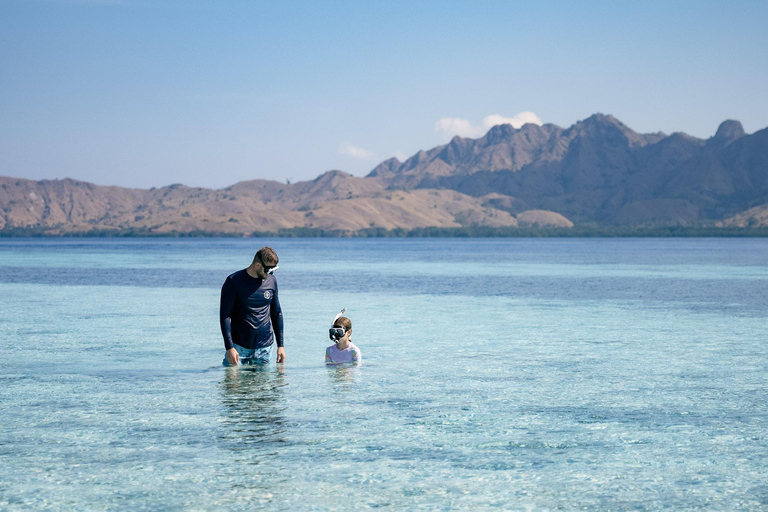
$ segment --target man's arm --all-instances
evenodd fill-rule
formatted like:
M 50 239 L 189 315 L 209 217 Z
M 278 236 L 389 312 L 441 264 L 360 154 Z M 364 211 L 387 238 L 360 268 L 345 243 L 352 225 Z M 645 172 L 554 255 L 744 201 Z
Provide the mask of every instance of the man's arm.
M 277 345 L 277 362 L 281 363 L 285 362 L 284 337 L 284 328 L 283 317 L 278 295 L 278 289 L 276 281 L 275 284 L 275 291 L 270 306 L 270 314 L 273 330 Z
M 233 346 L 231 322 L 231 315 L 234 308 L 236 294 L 234 284 L 230 278 L 228 277 L 222 287 L 220 303 L 220 326 L 224 341 L 227 361 L 233 365 L 239 365 L 239 355 Z

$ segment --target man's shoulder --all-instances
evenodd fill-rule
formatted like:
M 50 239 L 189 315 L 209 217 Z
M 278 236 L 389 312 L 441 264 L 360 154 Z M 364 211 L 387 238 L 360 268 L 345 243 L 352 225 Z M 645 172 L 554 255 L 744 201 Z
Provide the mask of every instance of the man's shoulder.
M 245 280 L 243 274 L 245 274 L 247 270 L 243 269 L 235 272 L 227 276 L 227 277 L 222 285 L 222 289 L 236 289 L 240 288 Z
M 235 272 L 234 272 L 227 277 L 228 280 L 231 280 L 236 281 L 241 279 L 245 276 L 243 276 L 247 271 L 247 269 L 242 269 Z

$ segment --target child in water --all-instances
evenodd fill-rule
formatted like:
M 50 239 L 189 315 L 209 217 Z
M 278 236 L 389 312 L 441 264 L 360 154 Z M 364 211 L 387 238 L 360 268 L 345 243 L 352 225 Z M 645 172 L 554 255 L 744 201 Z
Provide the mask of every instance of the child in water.
M 330 331 L 330 338 L 336 342 L 326 348 L 325 358 L 325 362 L 330 364 L 339 363 L 354 363 L 359 365 L 362 361 L 362 357 L 360 349 L 351 342 L 352 327 L 350 319 L 344 316 L 337 316 L 333 323 L 333 327 Z

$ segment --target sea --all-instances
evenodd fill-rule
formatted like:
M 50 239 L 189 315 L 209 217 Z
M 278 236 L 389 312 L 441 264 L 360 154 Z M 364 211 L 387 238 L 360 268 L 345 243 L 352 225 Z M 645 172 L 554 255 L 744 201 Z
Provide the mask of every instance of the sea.
M 496 510 L 768 510 L 768 239 L 701 238 L 657 239 L 5 239 L 0 239 L 0 510 Z M 229 274 L 246 267 L 264 244 L 275 248 L 281 261 L 276 275 L 285 323 L 286 363 L 256 367 L 224 368 L 218 312 L 221 285 Z M 344 307 L 353 323 L 353 341 L 363 352 L 362 366 L 325 366 L 324 354 L 333 317 Z

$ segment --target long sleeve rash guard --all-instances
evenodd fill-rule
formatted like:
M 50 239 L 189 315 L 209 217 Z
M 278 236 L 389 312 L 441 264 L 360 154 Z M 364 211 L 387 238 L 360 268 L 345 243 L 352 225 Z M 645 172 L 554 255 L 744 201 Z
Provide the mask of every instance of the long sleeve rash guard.
M 248 349 L 267 347 L 273 343 L 273 332 L 279 348 L 284 345 L 283 330 L 283 318 L 278 296 L 278 287 L 274 276 L 269 275 L 264 279 L 251 277 L 245 269 L 234 273 L 227 277 L 221 291 L 220 312 L 220 324 L 226 350 L 233 348 L 233 343 Z

